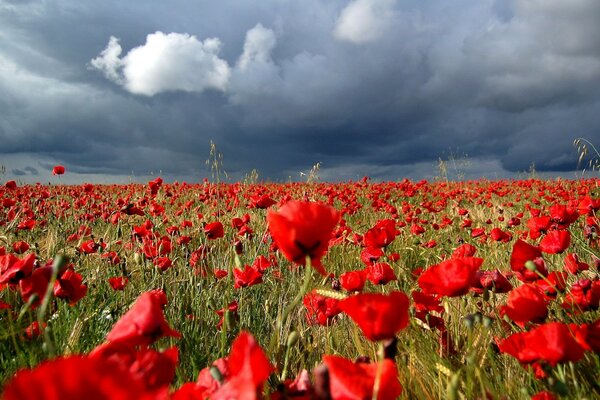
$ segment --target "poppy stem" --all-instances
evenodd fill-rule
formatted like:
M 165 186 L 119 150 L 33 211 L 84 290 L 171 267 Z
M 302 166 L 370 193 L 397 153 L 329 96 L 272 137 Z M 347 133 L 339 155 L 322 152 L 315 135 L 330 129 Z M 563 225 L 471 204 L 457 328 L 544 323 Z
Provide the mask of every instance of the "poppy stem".
M 383 366 L 385 354 L 385 350 L 383 341 L 378 341 L 377 361 L 377 367 L 372 396 L 372 400 L 377 400 L 378 398 L 381 383 L 381 379 L 383 371 Z

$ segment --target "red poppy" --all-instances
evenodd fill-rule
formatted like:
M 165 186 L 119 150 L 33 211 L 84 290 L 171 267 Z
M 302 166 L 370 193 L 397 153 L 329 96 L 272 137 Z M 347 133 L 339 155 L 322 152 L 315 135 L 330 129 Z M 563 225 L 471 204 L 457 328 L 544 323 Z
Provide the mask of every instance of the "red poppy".
M 474 256 L 476 252 L 476 248 L 472 245 L 467 243 L 465 243 L 455 249 L 452 255 L 452 258 L 457 258 L 470 257 Z
M 531 397 L 531 400 L 558 400 L 558 399 L 555 395 L 550 392 L 546 391 L 542 391 L 537 393 Z
M 40 304 L 46 293 L 48 285 L 52 275 L 52 265 L 45 265 L 34 270 L 28 277 L 24 278 L 19 281 L 19 289 L 24 302 L 29 302 L 32 297 L 36 295 L 36 300 L 32 303 L 32 307 L 36 307 Z
M 379 260 L 385 254 L 381 248 L 366 248 L 361 251 L 360 258 L 363 263 L 368 266 L 371 265 Z
M 113 290 L 118 291 L 124 290 L 125 287 L 129 281 L 127 277 L 110 277 L 112 278 L 108 278 L 108 281 Z
M 112 343 L 118 343 L 131 346 L 142 345 L 148 345 L 160 338 L 165 336 L 178 337 L 182 336 L 178 332 L 170 328 L 164 316 L 162 308 L 163 297 L 152 292 L 146 292 L 139 297 L 129 311 L 122 316 L 115 324 L 107 336 L 107 340 Z
M 88 254 L 92 254 L 97 252 L 99 245 L 92 239 L 91 239 L 87 241 L 83 243 L 82 243 L 79 249 L 82 253 Z
M 546 276 L 548 273 L 543 260 L 541 250 L 537 247 L 531 245 L 520 239 L 514 243 L 510 261 L 511 269 L 516 273 L 519 280 L 527 282 L 532 282 L 539 279 L 540 275 Z M 526 265 L 526 264 L 531 266 L 530 270 Z
M 350 292 L 358 291 L 362 291 L 364 287 L 366 279 L 366 274 L 364 270 L 360 270 L 356 271 L 352 271 L 346 272 L 340 275 L 339 280 L 342 287 L 346 290 Z
M 7 254 L 0 256 L 0 284 L 8 283 L 15 284 L 20 280 L 31 275 L 36 258 L 35 254 L 30 254 L 20 259 L 12 254 Z
M 529 237 L 534 240 L 540 237 L 544 233 L 545 233 L 550 229 L 552 222 L 550 216 L 544 216 L 542 217 L 533 217 L 527 222 L 527 226 L 529 229 Z
M 547 296 L 552 297 L 556 297 L 557 293 L 565 290 L 567 283 L 568 273 L 563 271 L 553 271 L 543 278 L 538 279 L 534 282 Z
M 210 398 L 214 392 L 218 390 L 221 385 L 221 383 L 216 380 L 211 372 L 211 368 L 216 368 L 222 376 L 223 380 L 227 380 L 230 374 L 227 358 L 221 358 L 212 363 L 212 365 L 201 370 L 195 383 L 186 383 L 175 392 L 170 399 L 175 400 L 204 400 Z M 251 392 L 249 395 L 252 396 Z
M 74 271 L 72 267 L 68 267 L 55 282 L 54 287 L 54 295 L 58 298 L 67 299 L 72 306 L 87 294 L 87 285 L 82 284 L 82 276 Z
M 221 329 L 224 322 L 225 314 L 226 310 L 229 314 L 229 315 L 233 317 L 233 319 L 237 319 L 238 317 L 238 302 L 235 300 L 228 304 L 227 309 L 224 308 L 219 310 L 215 310 L 216 314 L 220 316 L 220 319 L 216 326 L 219 331 Z
M 10 190 L 13 190 L 17 188 L 17 184 L 16 181 L 12 180 L 5 182 L 5 187 Z
M 341 312 L 339 305 L 339 300 L 332 298 L 323 296 L 313 291 L 305 296 L 303 299 L 303 303 L 306 309 L 306 318 L 310 324 L 318 324 L 324 326 L 330 325 L 334 317 Z
M 288 201 L 277 211 L 269 211 L 267 217 L 269 230 L 274 241 L 285 257 L 290 261 L 299 265 L 305 265 L 306 257 L 310 257 L 311 265 L 323 275 L 327 273 L 321 264 L 321 260 L 327 251 L 333 231 L 339 220 L 339 213 L 333 208 L 322 203 L 314 202 Z
M 128 400 L 132 399 L 155 400 L 163 398 L 167 395 L 166 388 L 161 392 L 150 392 L 145 389 L 138 380 L 134 379 L 130 374 L 114 365 L 103 360 L 77 356 L 66 357 L 44 362 L 31 370 L 23 370 L 17 373 L 6 385 L 3 396 L 3 400 L 37 400 L 41 399 L 50 400 L 73 399 L 116 400 Z
M 52 172 L 53 175 L 61 175 L 65 173 L 65 167 L 61 165 L 57 165 L 53 167 Z
M 375 263 L 377 264 L 370 265 L 365 268 L 366 278 L 368 280 L 372 283 L 376 285 L 384 285 L 392 281 L 397 280 L 397 278 L 391 266 L 387 263 Z
M 157 267 L 162 271 L 166 271 L 167 270 L 173 266 L 173 263 L 171 259 L 167 257 L 158 257 L 153 260 L 153 264 Z
M 251 196 L 250 201 L 249 207 L 252 208 L 264 209 L 268 208 L 273 205 L 276 204 L 276 201 L 272 199 L 269 195 L 265 194 L 261 195 Z
M 350 360 L 337 356 L 324 356 L 323 361 L 328 370 L 330 395 L 332 400 L 361 399 L 372 399 L 375 382 L 378 369 L 381 370 L 379 391 L 377 395 L 377 400 L 385 400 L 398 398 L 402 392 L 402 387 L 398 381 L 397 372 L 397 367 L 393 361 L 386 359 L 382 361 L 380 366 L 378 363 L 355 363 Z
M 471 290 L 476 293 L 483 293 L 483 290 L 486 289 L 494 292 L 495 293 L 506 293 L 512 290 L 513 287 L 509 280 L 501 272 L 497 270 L 489 271 L 483 271 L 479 270 L 481 271 L 477 271 L 476 278 L 474 285 Z
M 543 238 L 540 243 L 540 249 L 544 252 L 552 254 L 556 254 L 561 253 L 565 250 L 570 246 L 570 232 L 567 230 L 553 230 L 555 231 L 548 232 Z
M 507 301 L 507 305 L 500 308 L 500 314 L 507 316 L 513 321 L 522 327 L 529 322 L 540 322 L 544 320 L 548 313 L 548 305 L 549 299 L 535 284 L 524 284 L 510 291 Z
M 339 308 L 351 318 L 361 329 L 364 334 L 369 340 L 376 341 L 394 338 L 398 332 L 407 326 L 409 317 L 409 299 L 407 295 L 398 291 L 394 291 L 387 295 L 376 293 L 370 293 L 358 294 L 340 301 Z
M 119 344 L 106 343 L 97 347 L 90 353 L 89 357 L 98 360 L 102 360 L 113 364 L 115 368 L 118 368 L 129 373 L 132 378 L 140 382 L 146 390 L 152 391 L 163 388 L 167 388 L 175 376 L 175 372 L 179 359 L 179 352 L 175 346 L 161 352 L 148 348 L 137 349 Z
M 578 274 L 578 273 L 589 269 L 589 265 L 586 263 L 580 262 L 577 254 L 573 253 L 569 253 L 565 258 L 564 263 L 564 269 L 572 274 Z
M 236 268 L 233 270 L 234 280 L 234 288 L 239 289 L 237 288 L 249 287 L 263 282 L 262 277 L 264 276 L 259 271 L 249 265 L 245 265 L 243 270 Z
M 552 322 L 540 326 L 527 332 L 516 333 L 503 340 L 498 342 L 499 351 L 512 355 L 523 364 L 528 364 L 543 361 L 553 366 L 559 363 L 571 361 L 575 362 L 581 359 L 584 354 L 584 348 L 577 342 L 568 325 L 557 322 Z
M 363 239 L 365 246 L 372 248 L 380 248 L 388 246 L 396 237 L 396 226 L 394 221 L 389 219 L 378 221 L 374 227 L 370 229 L 364 234 Z
M 231 351 L 228 358 L 229 376 L 227 380 L 210 398 L 214 400 L 245 399 L 257 399 L 262 390 L 263 385 L 274 370 L 274 369 L 264 352 L 250 333 L 242 331 L 232 344 Z
M 224 228 L 222 223 L 218 221 L 210 223 L 209 223 L 204 226 L 204 231 L 208 239 L 213 240 L 224 237 Z
M 599 308 L 600 304 L 600 280 L 583 279 L 576 282 L 572 285 L 570 290 L 566 295 L 562 307 L 569 309 L 573 309 L 578 311 L 595 310 Z
M 13 251 L 17 254 L 22 254 L 28 251 L 30 247 L 28 243 L 24 241 L 16 241 L 18 242 L 14 242 L 12 246 L 13 247 Z
M 435 294 L 452 297 L 456 296 L 460 296 L 467 293 L 477 277 L 477 273 L 484 259 L 472 257 L 465 257 L 463 258 L 454 258 L 430 267 L 419 276 L 418 283 L 424 293 L 429 294 Z

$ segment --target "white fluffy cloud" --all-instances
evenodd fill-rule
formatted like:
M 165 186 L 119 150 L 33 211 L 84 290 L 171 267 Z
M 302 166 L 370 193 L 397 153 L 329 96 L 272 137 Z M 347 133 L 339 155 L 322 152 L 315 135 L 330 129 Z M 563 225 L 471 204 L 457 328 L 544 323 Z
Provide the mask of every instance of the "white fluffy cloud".
M 210 38 L 200 41 L 195 37 L 187 34 L 172 33 L 166 34 L 160 31 L 148 35 L 145 44 L 132 49 L 124 57 L 120 58 L 122 49 L 118 41 L 114 36 L 110 38 L 108 45 L 100 55 L 91 61 L 92 67 L 102 71 L 107 78 L 122 86 L 131 93 L 152 96 L 161 92 L 174 91 L 201 92 L 208 89 L 226 91 L 231 72 L 228 63 L 219 57 L 221 42 L 216 38 Z
M 263 64 L 272 62 L 271 53 L 276 44 L 276 37 L 273 30 L 265 28 L 262 24 L 258 23 L 257 25 L 246 33 L 243 52 L 238 61 L 238 67 L 243 70 L 247 69 L 251 63 L 261 63 Z
M 342 11 L 336 23 L 333 34 L 339 40 L 352 42 L 358 44 L 369 42 L 376 40 L 383 36 L 393 17 L 393 7 L 396 0 L 352 0 Z

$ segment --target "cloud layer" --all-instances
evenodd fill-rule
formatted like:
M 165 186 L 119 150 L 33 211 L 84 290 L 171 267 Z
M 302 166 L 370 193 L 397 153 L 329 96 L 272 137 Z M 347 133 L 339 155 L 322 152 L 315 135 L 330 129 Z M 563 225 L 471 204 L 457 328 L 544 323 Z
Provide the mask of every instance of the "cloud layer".
M 120 59 L 122 49 L 117 38 L 111 36 L 107 46 L 98 57 L 91 60 L 91 66 L 103 72 L 108 79 L 122 86 L 131 93 L 152 96 L 162 92 L 173 91 L 200 92 L 209 89 L 224 91 L 228 83 L 230 75 L 230 69 L 227 62 L 218 57 L 221 46 L 220 40 L 215 38 L 209 38 L 199 42 L 193 35 L 173 33 L 165 34 L 158 31 L 147 36 L 145 44 L 130 50 L 127 55 Z
M 73 174 L 101 174 L 107 177 L 145 176 L 152 172 L 179 179 L 201 179 L 207 172 L 203 166 L 212 139 L 224 154 L 226 167 L 235 178 L 256 167 L 265 178 L 285 179 L 320 162 L 329 179 L 368 175 L 388 179 L 435 175 L 438 158 L 451 154 L 468 154 L 474 165 L 468 176 L 506 177 L 534 167 L 556 175 L 575 170 L 578 161 L 571 141 L 580 135 L 600 144 L 600 3 L 594 0 L 495 0 L 473 1 L 359 0 L 326 0 L 245 2 L 226 0 L 217 3 L 177 0 L 168 4 L 155 0 L 140 6 L 111 0 L 91 5 L 72 0 L 15 2 L 0 1 L 0 136 L 4 160 L 31 159 L 31 165 L 6 165 L 23 179 L 42 179 L 44 165 L 55 161 L 66 165 Z M 39 175 L 24 169 L 31 166 Z

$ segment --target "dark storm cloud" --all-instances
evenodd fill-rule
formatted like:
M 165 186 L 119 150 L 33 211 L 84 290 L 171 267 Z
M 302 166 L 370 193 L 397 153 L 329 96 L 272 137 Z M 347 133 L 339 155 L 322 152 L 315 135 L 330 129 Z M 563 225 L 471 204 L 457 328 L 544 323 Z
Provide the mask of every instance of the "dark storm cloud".
M 383 178 L 430 176 L 439 157 L 455 154 L 466 155 L 473 161 L 470 176 L 505 177 L 534 165 L 538 171 L 571 171 L 578 164 L 572 141 L 580 136 L 600 142 L 600 4 L 596 1 L 522 0 L 452 1 L 349 0 L 292 2 L 223 0 L 217 3 L 184 1 L 119 2 L 43 1 L 20 2 L 0 0 L 0 136 L 4 158 L 14 163 L 23 154 L 23 162 L 7 166 L 13 175 L 25 179 L 36 174 L 32 169 L 46 172 L 57 162 L 78 176 L 145 177 L 152 173 L 179 179 L 200 179 L 209 172 L 205 164 L 212 139 L 224 155 L 225 167 L 236 178 L 256 167 L 266 177 L 285 180 L 321 161 L 323 175 L 329 179 L 344 179 L 370 175 Z

